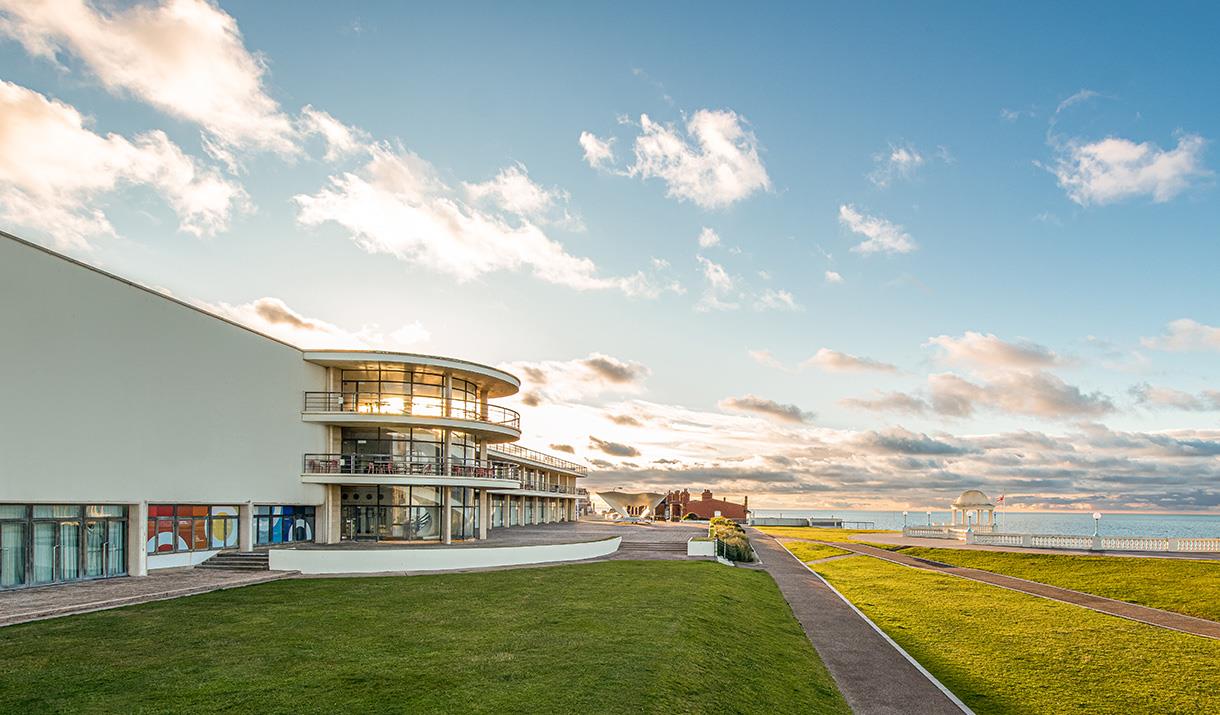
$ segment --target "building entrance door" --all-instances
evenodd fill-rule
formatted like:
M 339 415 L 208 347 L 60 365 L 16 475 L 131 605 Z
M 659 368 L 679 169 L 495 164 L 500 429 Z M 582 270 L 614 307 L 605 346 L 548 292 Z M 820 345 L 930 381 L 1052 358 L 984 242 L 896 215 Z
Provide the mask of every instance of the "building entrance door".
M 374 506 L 355 506 L 350 505 L 342 507 L 341 514 L 342 523 L 341 538 L 345 540 L 376 540 L 378 535 L 378 508 Z

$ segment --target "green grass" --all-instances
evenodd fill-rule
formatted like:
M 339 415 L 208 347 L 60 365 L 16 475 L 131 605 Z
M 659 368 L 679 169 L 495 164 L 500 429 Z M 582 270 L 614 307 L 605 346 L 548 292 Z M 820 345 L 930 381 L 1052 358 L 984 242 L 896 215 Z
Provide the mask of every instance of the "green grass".
M 860 534 L 883 533 L 901 533 L 896 531 L 886 530 L 857 530 L 811 527 L 756 527 L 763 532 L 779 538 L 797 538 L 839 543 L 865 543 L 865 541 L 853 537 Z M 886 548 L 892 548 L 887 546 L 877 545 Z
M 852 552 L 830 546 L 808 542 L 794 541 L 788 541 L 781 544 L 801 561 L 807 563 L 813 561 L 834 556 L 847 554 Z
M 980 569 L 1124 601 L 1220 621 L 1220 561 L 1094 556 L 1034 554 L 973 550 L 926 548 L 907 548 L 903 553 L 954 565 Z
M 610 712 L 848 712 L 847 707 L 770 576 L 766 572 L 728 568 L 713 563 L 618 561 L 547 568 L 429 576 L 291 580 L 0 629 L 0 712 L 260 712 L 462 712 L 529 713 Z
M 1136 713 L 1220 713 L 1220 642 L 1145 625 L 1072 606 L 950 576 L 912 569 L 868 557 L 829 561 L 812 566 L 978 714 L 1079 713 L 1125 715 Z

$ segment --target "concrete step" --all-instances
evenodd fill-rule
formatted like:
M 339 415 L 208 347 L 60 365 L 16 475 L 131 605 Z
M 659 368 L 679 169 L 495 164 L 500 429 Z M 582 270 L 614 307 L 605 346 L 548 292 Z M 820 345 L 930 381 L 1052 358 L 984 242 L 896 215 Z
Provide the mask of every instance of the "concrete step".
M 243 571 L 264 571 L 269 570 L 269 555 L 265 552 L 222 552 L 195 566 L 196 568 L 207 569 L 217 569 Z

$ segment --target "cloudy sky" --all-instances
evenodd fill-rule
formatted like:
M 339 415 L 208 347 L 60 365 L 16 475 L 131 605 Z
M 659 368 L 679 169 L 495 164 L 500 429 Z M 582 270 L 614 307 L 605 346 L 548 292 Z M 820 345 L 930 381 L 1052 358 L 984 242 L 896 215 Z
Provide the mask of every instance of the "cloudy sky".
M 1220 510 L 1220 205 L 1216 182 L 1220 101 L 1205 79 L 1220 75 L 1214 32 L 1220 15 L 1212 5 L 978 4 L 758 7 L 711 3 L 417 6 L 351 2 L 325 6 L 275 2 L 0 0 L 0 227 L 304 346 L 373 347 L 450 355 L 508 367 L 521 375 L 526 444 L 591 463 L 591 486 L 712 488 L 762 506 L 937 508 L 967 486 L 1005 495 L 1013 508 Z

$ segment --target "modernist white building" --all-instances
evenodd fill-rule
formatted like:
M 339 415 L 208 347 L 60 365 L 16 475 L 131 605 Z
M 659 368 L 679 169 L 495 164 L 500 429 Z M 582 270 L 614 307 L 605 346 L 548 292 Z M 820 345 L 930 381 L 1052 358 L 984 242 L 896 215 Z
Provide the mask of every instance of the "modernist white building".
M 129 574 L 198 563 L 221 551 L 298 541 L 395 540 L 444 543 L 487 537 L 489 529 L 576 519 L 577 479 L 587 474 L 583 466 L 518 446 L 520 415 L 493 402 L 518 391 L 519 379 L 503 370 L 458 359 L 376 351 L 303 350 L 138 285 L 0 232 L 0 395 L 0 589 Z

